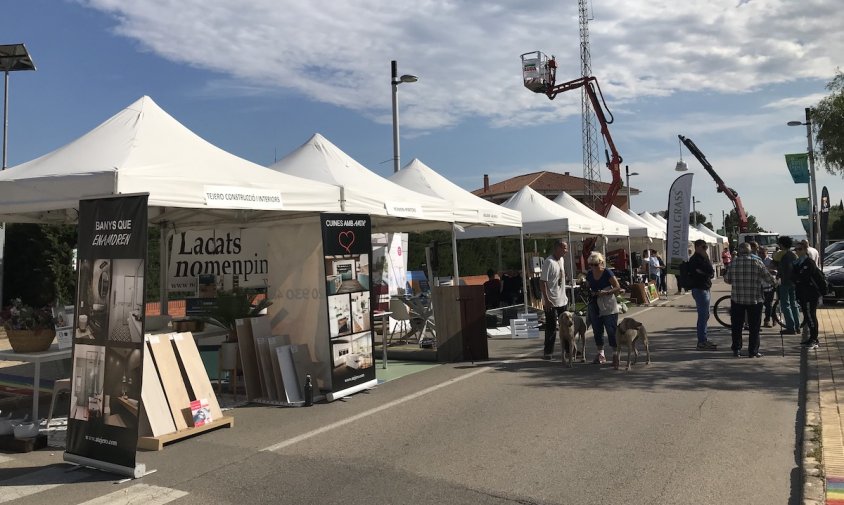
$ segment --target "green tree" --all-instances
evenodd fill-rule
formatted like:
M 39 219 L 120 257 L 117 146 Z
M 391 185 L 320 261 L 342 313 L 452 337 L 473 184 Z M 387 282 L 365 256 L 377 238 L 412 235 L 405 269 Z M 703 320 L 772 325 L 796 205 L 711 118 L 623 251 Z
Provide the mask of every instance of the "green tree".
M 820 101 L 816 107 L 811 110 L 810 115 L 812 122 L 816 145 L 815 154 L 817 158 L 825 167 L 830 174 L 838 174 L 844 176 L 844 74 L 837 68 L 835 77 L 825 86 L 832 93 Z

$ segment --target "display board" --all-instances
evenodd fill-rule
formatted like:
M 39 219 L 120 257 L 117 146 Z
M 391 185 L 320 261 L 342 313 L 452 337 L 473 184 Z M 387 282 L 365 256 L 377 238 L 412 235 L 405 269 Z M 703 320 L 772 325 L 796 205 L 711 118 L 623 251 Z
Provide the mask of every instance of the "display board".
M 104 469 L 120 471 L 130 475 L 136 474 L 136 460 L 144 358 L 144 296 L 147 247 L 147 194 L 80 201 L 78 233 L 78 275 L 72 359 L 71 394 L 65 460 L 74 461 L 74 456 L 104 463 Z
M 372 257 L 371 224 L 369 215 L 347 214 L 321 214 L 326 293 L 331 363 L 331 390 L 326 397 L 331 400 L 341 397 L 376 383 L 373 355 L 374 337 L 371 292 L 371 265 Z

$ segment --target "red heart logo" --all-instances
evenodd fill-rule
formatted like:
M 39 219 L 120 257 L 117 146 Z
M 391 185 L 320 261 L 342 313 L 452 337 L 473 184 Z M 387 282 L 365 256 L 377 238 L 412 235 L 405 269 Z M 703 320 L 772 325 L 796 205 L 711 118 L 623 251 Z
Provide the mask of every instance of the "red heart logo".
M 353 231 L 344 231 L 339 234 L 338 239 L 341 246 L 345 249 L 347 253 L 351 254 L 350 248 L 355 241 L 355 236 Z

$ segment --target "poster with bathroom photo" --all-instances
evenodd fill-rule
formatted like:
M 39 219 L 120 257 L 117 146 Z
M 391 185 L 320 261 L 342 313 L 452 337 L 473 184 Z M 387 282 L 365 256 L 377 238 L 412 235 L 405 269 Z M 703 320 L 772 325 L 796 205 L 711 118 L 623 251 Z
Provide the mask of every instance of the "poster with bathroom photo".
M 327 396 L 330 401 L 375 383 L 375 372 L 372 362 L 373 337 L 370 265 L 372 254 L 371 223 L 368 215 L 346 214 L 321 214 L 321 220 L 329 328 L 332 377 L 331 391 Z
M 71 403 L 68 423 L 66 453 L 101 461 L 131 469 L 135 469 L 139 422 L 145 304 L 144 294 L 147 246 L 147 194 L 80 201 L 78 233 L 78 277 L 75 310 Z

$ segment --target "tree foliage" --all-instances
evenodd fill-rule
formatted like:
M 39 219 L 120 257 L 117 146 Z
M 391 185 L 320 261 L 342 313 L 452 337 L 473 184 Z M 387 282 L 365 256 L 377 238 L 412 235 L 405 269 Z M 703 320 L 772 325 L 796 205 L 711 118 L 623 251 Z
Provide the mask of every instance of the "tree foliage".
M 829 173 L 842 175 L 844 178 L 844 74 L 838 68 L 835 77 L 825 86 L 831 93 L 820 101 L 816 107 L 810 111 L 815 139 L 815 156 L 824 166 Z

